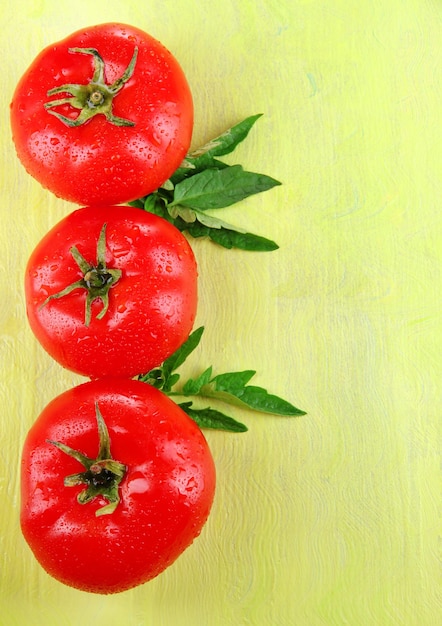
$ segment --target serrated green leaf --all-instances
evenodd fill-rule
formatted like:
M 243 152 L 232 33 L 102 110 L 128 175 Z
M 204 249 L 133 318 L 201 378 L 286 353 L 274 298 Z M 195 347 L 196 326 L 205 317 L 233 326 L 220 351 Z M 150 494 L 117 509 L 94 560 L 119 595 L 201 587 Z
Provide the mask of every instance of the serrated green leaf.
M 180 375 L 175 371 L 197 347 L 204 330 L 203 326 L 194 331 L 180 348 L 159 367 L 155 368 L 145 375 L 137 378 L 160 389 L 169 396 L 185 396 L 208 397 L 233 405 L 237 404 L 257 411 L 276 415 L 293 416 L 305 415 L 305 412 L 295 407 L 290 403 L 260 387 L 247 384 L 255 374 L 255 370 L 247 370 L 236 372 L 229 372 L 212 377 L 212 367 L 208 367 L 195 379 L 189 379 L 184 385 L 181 391 L 172 391 L 172 387 L 179 381 Z M 237 422 L 231 418 L 209 407 L 205 409 L 192 409 L 192 402 L 185 402 L 180 405 L 202 428 L 218 428 L 238 432 L 242 432 L 247 429 L 244 425 Z
M 249 407 L 255 410 L 276 415 L 289 416 L 298 416 L 305 415 L 305 412 L 295 407 L 290 403 L 276 395 L 270 394 L 263 388 L 255 386 L 246 386 L 244 390 L 234 395 Z
M 218 391 L 224 391 L 232 393 L 235 390 L 242 390 L 257 372 L 253 370 L 244 370 L 246 371 L 230 372 L 215 376 L 211 381 L 215 386 Z
M 182 224 L 179 226 L 180 230 L 185 230 L 194 238 L 206 237 L 210 238 L 213 242 L 228 249 L 236 248 L 248 251 L 273 251 L 278 249 L 278 245 L 273 241 L 260 236 L 235 230 L 235 227 L 227 228 L 228 227 L 214 228 L 203 225 L 198 220 L 190 224 Z
M 153 369 L 143 375 L 139 375 L 138 379 L 159 389 L 167 394 L 171 392 L 171 388 L 177 383 L 180 378 L 179 373 L 174 373 L 177 368 L 184 363 L 187 358 L 199 343 L 205 327 L 200 327 L 192 332 L 186 341 L 182 344 L 180 348 L 172 354 L 169 358 L 165 360 L 161 366 Z
M 200 375 L 195 379 L 190 378 L 185 384 L 182 391 L 184 395 L 198 395 L 198 394 L 203 386 L 209 383 L 212 375 L 212 367 L 210 366 Z
M 163 217 L 181 231 L 187 231 L 193 238 L 206 237 L 227 249 L 236 248 L 249 251 L 272 251 L 278 249 L 278 245 L 273 241 L 261 236 L 250 233 L 244 229 L 225 222 L 205 212 L 209 209 L 217 209 L 227 207 L 249 196 L 269 189 L 282 183 L 270 177 L 260 174 L 244 171 L 240 165 L 230 166 L 214 158 L 232 152 L 237 145 L 246 138 L 250 130 L 262 114 L 258 114 L 249 117 L 234 126 L 200 148 L 187 155 L 179 169 L 155 192 L 128 204 L 138 207 Z
M 270 189 L 282 183 L 268 176 L 245 171 L 241 165 L 233 165 L 220 170 L 205 170 L 178 183 L 175 187 L 173 200 L 169 206 L 180 205 L 201 210 L 225 208 L 250 196 Z
M 222 413 L 209 407 L 202 409 L 192 409 L 192 401 L 178 404 L 187 415 L 198 424 L 199 428 L 207 428 L 221 430 L 238 433 L 247 431 L 248 429 L 245 425 Z
M 246 385 L 256 372 L 251 370 L 247 370 L 242 372 L 232 372 L 216 376 L 210 382 L 209 386 L 203 389 L 203 393 L 212 397 L 222 394 L 218 397 L 224 401 L 228 401 L 228 395 L 232 396 L 247 406 L 257 411 L 278 415 L 291 416 L 296 416 L 305 415 L 305 412 L 298 409 L 285 400 L 275 395 L 269 393 L 262 387 Z

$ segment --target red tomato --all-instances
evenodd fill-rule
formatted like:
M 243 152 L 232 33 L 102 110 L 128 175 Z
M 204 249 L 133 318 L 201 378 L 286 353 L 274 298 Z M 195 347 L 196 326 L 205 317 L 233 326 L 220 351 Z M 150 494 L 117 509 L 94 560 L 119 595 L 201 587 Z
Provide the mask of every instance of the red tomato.
M 120 592 L 149 581 L 174 562 L 199 534 L 210 512 L 215 490 L 215 469 L 211 452 L 200 429 L 179 407 L 160 391 L 143 382 L 118 379 L 85 383 L 62 394 L 48 404 L 29 431 L 23 449 L 21 483 L 21 527 L 25 538 L 38 561 L 48 573 L 61 582 L 85 591 L 104 594 Z M 113 466 L 121 467 L 123 475 L 118 477 L 113 504 L 109 507 L 109 498 L 99 494 L 111 488 Z M 80 456 L 96 463 L 86 470 L 84 464 L 53 443 L 80 452 Z M 103 419 L 101 441 L 97 424 L 98 414 Z M 107 458 L 97 460 L 97 450 Z
M 18 83 L 11 105 L 11 126 L 17 153 L 26 170 L 44 186 L 58 196 L 81 205 L 125 203 L 154 191 L 177 169 L 188 151 L 193 127 L 193 104 L 190 90 L 182 70 L 175 58 L 158 41 L 139 29 L 123 24 L 109 23 L 83 29 L 44 49 L 36 58 Z
M 122 206 L 108 207 L 86 207 L 75 211 L 63 219 L 44 236 L 31 255 L 25 272 L 25 292 L 28 319 L 34 334 L 48 353 L 64 367 L 90 378 L 113 377 L 132 377 L 158 366 L 186 340 L 192 330 L 197 308 L 197 266 L 191 247 L 179 230 L 162 218 L 137 208 Z

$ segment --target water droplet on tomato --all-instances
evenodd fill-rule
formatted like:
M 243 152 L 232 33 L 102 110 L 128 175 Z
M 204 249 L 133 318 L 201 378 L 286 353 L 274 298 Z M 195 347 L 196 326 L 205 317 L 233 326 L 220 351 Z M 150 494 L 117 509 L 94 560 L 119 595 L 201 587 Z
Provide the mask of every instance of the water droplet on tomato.
M 141 472 L 134 472 L 133 475 L 128 478 L 127 483 L 127 488 L 129 492 L 133 494 L 136 493 L 144 493 L 148 491 L 150 486 L 148 480 L 145 475 Z
M 117 259 L 122 257 L 125 256 L 130 253 L 130 245 L 128 246 L 124 246 L 122 245 L 118 247 L 114 247 L 112 251 L 113 252 L 113 256 Z

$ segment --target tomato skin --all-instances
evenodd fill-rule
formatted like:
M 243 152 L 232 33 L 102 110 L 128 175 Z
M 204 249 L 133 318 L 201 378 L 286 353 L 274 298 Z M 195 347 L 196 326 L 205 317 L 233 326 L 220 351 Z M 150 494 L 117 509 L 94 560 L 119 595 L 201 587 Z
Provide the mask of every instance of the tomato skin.
M 35 59 L 19 81 L 12 99 L 10 113 L 12 133 L 18 157 L 29 174 L 57 196 L 80 205 L 99 204 L 103 205 L 124 203 L 146 195 L 159 187 L 179 166 L 189 149 L 193 125 L 193 104 L 190 89 L 181 67 L 169 51 L 159 42 L 143 31 L 125 24 L 106 23 L 77 31 L 66 38 L 44 49 Z M 69 52 L 69 48 L 96 48 L 105 63 L 106 84 L 110 84 L 123 74 L 131 59 L 137 45 L 138 55 L 132 76 L 113 100 L 113 113 L 136 124 L 131 127 L 113 125 L 100 113 L 79 127 L 69 127 L 45 110 L 44 104 L 62 96 L 47 96 L 48 90 L 67 84 L 89 84 L 93 74 L 93 60 L 90 55 Z M 67 104 L 57 107 L 58 111 L 71 118 L 78 117 L 78 110 Z
M 134 377 L 159 365 L 187 339 L 193 327 L 197 308 L 197 264 L 190 245 L 180 231 L 164 219 L 137 208 L 124 206 L 107 207 L 87 207 L 76 210 L 56 224 L 42 239 L 30 256 L 25 273 L 25 293 L 27 314 L 31 329 L 45 350 L 64 367 L 77 373 L 91 378 L 112 377 Z M 106 266 L 120 269 L 123 275 L 109 290 L 109 309 L 101 320 L 97 317 L 103 306 L 99 300 L 92 303 L 92 314 L 89 326 L 85 324 L 86 289 L 77 288 L 69 294 L 45 302 L 48 296 L 53 295 L 84 276 L 69 250 L 75 245 L 88 262 L 96 262 L 98 237 L 106 222 Z
M 214 497 L 216 479 L 213 458 L 201 430 L 177 405 L 161 392 L 145 383 L 122 379 L 110 381 L 91 381 L 64 392 L 48 404 L 30 429 L 24 444 L 21 466 L 21 526 L 23 534 L 38 561 L 49 574 L 61 582 L 85 591 L 104 594 L 120 592 L 149 581 L 174 562 L 199 534 L 208 517 Z M 87 504 L 78 504 L 76 496 L 84 486 L 64 487 L 64 476 L 80 472 L 83 465 L 45 440 L 60 441 L 92 457 L 97 454 L 98 438 L 94 407 L 96 402 L 99 406 L 109 432 L 112 457 L 127 466 L 127 472 L 120 485 L 121 500 L 113 513 L 97 517 L 94 512 L 107 502 L 99 496 Z

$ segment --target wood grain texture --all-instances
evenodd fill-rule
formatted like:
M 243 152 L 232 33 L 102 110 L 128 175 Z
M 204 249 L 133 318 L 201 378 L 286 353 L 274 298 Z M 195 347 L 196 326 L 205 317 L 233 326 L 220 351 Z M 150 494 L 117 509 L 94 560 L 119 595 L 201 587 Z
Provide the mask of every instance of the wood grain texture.
M 441 394 L 441 356 L 440 69 L 442 6 L 439 0 L 335 0 L 226 0 L 204 4 L 191 0 L 165 0 L 161 3 L 47 0 L 3 1 L 1 9 L 4 84 L 0 94 L 1 198 L 0 402 L 3 408 L 0 424 L 0 626 L 110 626 L 347 626 L 432 626 L 440 620 L 438 548 L 440 480 L 438 453 Z M 74 207 L 49 195 L 23 171 L 16 159 L 9 133 L 8 106 L 17 79 L 42 47 L 85 25 L 112 20 L 132 23 L 156 36 L 177 56 L 190 81 L 195 101 L 195 147 L 252 113 L 264 113 L 247 140 L 229 160 L 280 179 L 284 185 L 224 211 L 222 217 L 279 242 L 279 251 L 263 254 L 224 251 L 200 240 L 192 242 L 200 269 L 200 300 L 197 323 L 207 326 L 202 342 L 187 368 L 190 374 L 212 363 L 215 371 L 257 369 L 256 382 L 309 412 L 300 419 L 271 418 L 240 411 L 235 414 L 251 428 L 245 435 L 207 433 L 218 469 L 218 487 L 213 511 L 199 540 L 159 578 L 124 595 L 102 598 L 83 594 L 52 581 L 35 562 L 19 533 L 19 454 L 27 429 L 50 399 L 81 380 L 56 366 L 37 346 L 24 317 L 22 275 L 29 253 L 47 230 Z

